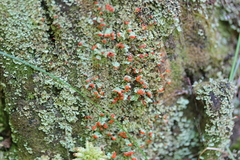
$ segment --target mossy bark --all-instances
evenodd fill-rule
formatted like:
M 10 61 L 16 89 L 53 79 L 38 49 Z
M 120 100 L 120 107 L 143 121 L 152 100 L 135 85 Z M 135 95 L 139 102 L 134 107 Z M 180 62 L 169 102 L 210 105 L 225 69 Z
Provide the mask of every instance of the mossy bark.
M 2 118 L 0 122 L 4 125 L 2 133 L 9 131 L 11 135 L 6 133 L 4 138 L 11 137 L 12 141 L 10 150 L 3 153 L 6 159 L 72 159 L 73 148 L 85 146 L 86 141 L 92 142 L 95 147 L 100 147 L 110 159 L 114 152 L 118 153 L 116 159 L 144 158 L 143 154 L 128 136 L 123 132 L 127 131 L 140 147 L 149 159 L 197 159 L 197 155 L 206 147 L 202 134 L 209 133 L 202 128 L 208 120 L 202 120 L 206 111 L 200 101 L 195 101 L 195 95 L 191 85 L 200 79 L 207 81 L 210 77 L 215 79 L 228 77 L 235 40 L 234 34 L 239 27 L 234 23 L 230 23 L 234 30 L 227 31 L 222 28 L 228 25 L 221 22 L 218 12 L 224 11 L 225 6 L 219 2 L 205 2 L 160 1 L 129 1 L 115 0 L 111 1 L 61 0 L 22 0 L 18 1 L 4 0 L 0 4 L 0 50 L 17 57 L 45 70 L 70 84 L 92 100 L 87 100 L 76 92 L 46 75 L 14 60 L 1 55 L 0 64 L 0 70 L 2 74 L 0 80 L 0 115 L 7 118 Z M 221 134 L 229 132 L 229 128 L 221 129 Z M 216 158 L 219 154 L 212 154 L 212 159 Z M 119 128 L 115 121 L 120 123 L 123 128 Z M 98 103 L 102 110 L 91 102 Z M 223 118 L 231 118 L 231 112 L 228 116 Z M 107 113 L 116 121 L 110 119 Z M 206 96 L 211 96 L 209 91 Z M 219 145 L 221 149 L 225 149 Z

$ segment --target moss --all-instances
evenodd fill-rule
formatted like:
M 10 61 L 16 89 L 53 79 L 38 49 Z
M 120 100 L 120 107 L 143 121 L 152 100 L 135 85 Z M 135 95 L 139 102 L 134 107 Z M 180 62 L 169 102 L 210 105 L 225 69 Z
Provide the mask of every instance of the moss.
M 3 84 L 0 84 L 0 109 L 1 107 L 0 114 L 0 118 L 1 116 L 0 121 L 0 130 L 1 134 L 8 126 L 8 122 L 6 121 L 8 121 L 8 117 L 4 110 L 5 106 L 5 102 L 4 100 L 5 96 L 3 90 L 3 88 L 7 87 Z M 2 137 L 0 137 L 1 139 L 2 141 Z
M 235 150 L 233 149 L 238 150 L 240 149 L 240 138 L 238 138 L 235 143 L 231 146 L 231 150 Z
M 182 65 L 184 65 L 186 70 L 186 73 L 188 77 L 192 77 L 192 81 L 194 81 L 198 79 L 203 76 L 204 76 L 201 72 L 206 66 L 209 62 L 209 55 L 207 51 L 209 43 L 208 38 L 208 34 L 206 34 L 206 30 L 207 30 L 205 23 L 207 21 L 203 14 L 199 12 L 203 10 L 201 10 L 197 9 L 198 4 L 192 4 L 191 9 L 186 8 L 183 10 L 184 14 L 182 15 L 188 15 L 186 16 L 182 16 L 181 19 L 183 21 L 189 21 L 189 23 L 184 23 L 180 26 L 184 29 L 182 29 L 182 32 L 178 33 L 179 40 L 180 44 L 179 43 L 178 49 L 181 49 L 180 50 L 176 52 L 178 53 L 180 58 L 182 58 Z M 185 6 L 187 4 L 181 4 Z
M 21 152 L 15 151 L 19 158 L 20 159 L 33 159 L 38 156 L 42 154 L 47 154 L 52 155 L 56 153 L 56 150 L 61 153 L 65 152 L 61 146 L 57 143 L 47 144 L 49 145 L 42 145 L 47 142 L 44 139 L 46 135 L 42 132 L 40 131 L 36 132 L 36 129 L 37 131 L 40 124 L 40 123 L 39 119 L 31 109 L 27 110 L 24 111 L 24 110 L 17 112 L 12 113 L 11 118 L 10 116 L 11 121 L 10 122 L 12 128 L 13 136 L 12 134 L 12 139 L 14 143 L 13 145 L 18 144 L 16 145 L 19 149 L 19 146 L 23 146 L 21 148 Z M 26 114 L 27 113 L 30 115 L 26 116 Z M 25 137 L 29 137 L 27 139 L 27 141 Z M 36 152 L 37 149 L 40 152 Z M 47 149 L 48 153 L 45 153 Z

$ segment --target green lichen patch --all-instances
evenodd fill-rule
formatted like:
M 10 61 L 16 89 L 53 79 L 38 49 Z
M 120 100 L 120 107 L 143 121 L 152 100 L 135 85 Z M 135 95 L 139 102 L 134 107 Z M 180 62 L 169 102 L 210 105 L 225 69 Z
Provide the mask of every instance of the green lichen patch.
M 239 15 L 240 11 L 239 10 L 240 2 L 238 1 L 224 1 L 226 2 L 222 2 L 221 7 L 220 5 L 221 9 L 219 16 L 220 14 L 220 20 L 225 21 L 227 21 L 230 25 L 231 29 L 236 30 L 239 34 L 240 30 L 240 26 Z
M 92 101 L 86 100 L 75 91 L 39 72 L 34 72 L 28 67 L 6 58 L 3 59 L 4 85 L 11 91 L 6 93 L 6 110 L 10 116 L 13 141 L 18 148 L 9 152 L 8 158 L 21 159 L 69 159 L 71 150 L 77 146 L 84 147 L 87 141 L 93 143 L 86 146 L 98 146 L 102 148 L 100 153 L 104 152 L 108 158 L 114 157 L 118 159 L 143 158 L 142 154 L 129 137 L 133 137 L 149 159 L 182 159 L 187 158 L 194 159 L 195 149 L 199 147 L 197 133 L 192 119 L 185 115 L 191 111 L 188 100 L 178 95 L 177 101 L 171 99 L 175 85 L 180 88 L 176 82 L 180 79 L 183 72 L 181 65 L 194 68 L 190 72 L 200 71 L 197 68 L 204 68 L 210 58 L 207 53 L 206 28 L 202 23 L 208 23 L 204 21 L 197 22 L 201 16 L 200 12 L 205 10 L 200 6 L 198 18 L 190 15 L 187 23 L 180 26 L 180 15 L 183 5 L 177 0 L 167 1 L 148 0 L 140 1 L 101 1 L 97 2 L 82 0 L 65 0 L 61 1 L 49 0 L 31 0 L 27 2 L 21 0 L 17 2 L 6 0 L 1 3 L 0 34 L 1 50 L 20 58 L 43 69 L 73 86 Z M 187 62 L 176 60 L 168 53 L 166 39 L 175 30 L 184 31 L 186 42 L 182 43 L 186 48 L 182 49 Z M 93 105 L 91 101 L 97 103 L 105 112 Z M 120 129 L 116 123 L 120 123 L 125 130 Z M 110 117 L 105 113 L 109 113 Z
M 42 67 L 53 74 L 77 87 L 81 91 L 95 102 L 99 104 L 117 120 L 121 122 L 123 126 L 138 142 L 142 146 L 151 146 L 153 125 L 149 125 L 154 120 L 154 116 L 147 113 L 156 112 L 161 115 L 165 110 L 160 104 L 159 96 L 163 94 L 170 80 L 168 77 L 170 70 L 163 47 L 162 38 L 168 36 L 178 25 L 178 2 L 174 1 L 170 3 L 144 1 L 144 5 L 140 3 L 131 2 L 131 6 L 121 1 L 117 1 L 110 4 L 106 2 L 91 4 L 85 1 L 73 2 L 66 2 L 44 1 L 36 3 L 29 1 L 29 5 L 33 4 L 26 12 L 22 13 L 10 8 L 10 6 L 16 6 L 22 10 L 23 5 L 9 2 L 5 4 L 2 11 L 8 14 L 15 13 L 8 18 L 6 14 L 4 25 L 15 25 L 25 31 L 18 35 L 18 39 L 14 38 L 13 33 L 4 36 L 4 50 L 9 51 L 21 58 Z M 46 156 L 54 158 L 54 153 L 62 152 L 61 148 L 72 149 L 80 138 L 80 144 L 90 139 L 96 145 L 106 145 L 105 151 L 109 153 L 116 151 L 119 156 L 127 158 L 131 155 L 138 157 L 142 156 L 134 147 L 128 146 L 131 142 L 122 130 L 116 127 L 115 123 L 106 116 L 99 116 L 99 110 L 74 92 L 65 88 L 62 84 L 56 82 L 41 73 L 30 74 L 33 78 L 33 84 L 30 88 L 36 93 L 27 93 L 29 101 L 22 100 L 7 109 L 19 118 L 25 119 L 23 126 L 30 125 L 31 119 L 36 120 L 35 126 L 43 135 L 40 142 L 48 143 L 52 145 L 57 142 L 56 151 Z M 16 138 L 23 134 L 16 121 L 12 121 L 13 136 L 17 137 L 13 140 L 28 151 L 24 153 L 37 153 L 38 157 L 43 156 L 44 149 L 38 150 L 31 146 L 31 142 L 21 143 Z M 87 14 L 73 14 L 65 9 L 74 4 L 73 11 L 82 10 Z M 15 85 L 23 83 L 21 79 L 10 83 Z M 20 90 L 15 94 L 20 97 L 24 95 Z M 15 70 L 8 66 L 5 73 Z M 23 17 L 21 22 L 16 19 L 19 15 Z M 22 43 L 21 48 L 13 43 Z M 11 46 L 15 49 L 10 50 L 7 46 Z M 5 77 L 10 78 L 9 73 Z M 147 119 L 142 121 L 143 117 Z M 160 124 L 164 122 L 159 120 Z M 118 146 L 127 146 L 122 148 Z
M 202 120 L 202 126 L 201 130 L 203 131 L 202 140 L 204 147 L 214 147 L 219 149 L 224 150 L 227 145 L 229 145 L 230 141 L 229 137 L 231 136 L 232 132 L 231 132 L 234 124 L 233 119 L 233 106 L 232 101 L 234 93 L 234 87 L 231 83 L 226 80 L 216 80 L 210 79 L 210 82 L 200 82 L 194 84 L 194 89 L 197 95 L 196 99 L 203 101 L 204 105 L 204 114 Z M 209 159 L 219 156 L 219 153 L 211 151 L 202 156 Z

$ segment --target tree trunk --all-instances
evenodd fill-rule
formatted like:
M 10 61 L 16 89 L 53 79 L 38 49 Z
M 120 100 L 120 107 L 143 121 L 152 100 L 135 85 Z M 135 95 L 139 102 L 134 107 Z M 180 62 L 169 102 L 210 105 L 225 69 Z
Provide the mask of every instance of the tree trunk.
M 101 147 L 103 158 L 129 159 L 133 158 L 158 160 L 197 159 L 200 154 L 202 159 L 224 159 L 220 152 L 211 149 L 201 152 L 207 147 L 216 148 L 223 151 L 230 142 L 230 137 L 233 126 L 232 116 L 233 108 L 231 103 L 234 91 L 232 84 L 225 79 L 229 74 L 236 42 L 236 34 L 239 30 L 238 20 L 240 2 L 204 0 L 194 2 L 171 0 L 151 0 L 133 1 L 114 0 L 110 1 L 64 0 L 1 0 L 0 5 L 0 50 L 25 61 L 50 73 L 79 90 L 83 95 L 45 74 L 6 56 L 1 56 L 0 63 L 0 115 L 3 156 L 7 159 L 31 160 L 36 159 L 72 159 L 74 150 L 86 156 L 91 153 L 100 152 L 96 147 Z M 84 152 L 85 144 L 90 148 L 90 153 Z M 75 153 L 76 158 L 82 155 Z

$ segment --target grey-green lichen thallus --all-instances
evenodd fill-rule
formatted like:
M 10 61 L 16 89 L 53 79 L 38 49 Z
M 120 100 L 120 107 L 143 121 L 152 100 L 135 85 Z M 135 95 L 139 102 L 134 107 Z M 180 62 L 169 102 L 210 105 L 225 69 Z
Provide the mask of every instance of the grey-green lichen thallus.
M 88 146 L 104 157 L 116 159 L 143 159 L 143 155 L 130 139 L 129 134 L 137 143 L 149 159 L 195 159 L 204 146 L 200 142 L 201 136 L 196 126 L 194 118 L 188 115 L 194 115 L 194 107 L 191 97 L 185 77 L 190 77 L 194 82 L 203 77 L 212 77 L 216 79 L 227 73 L 227 69 L 218 67 L 226 55 L 231 38 L 221 26 L 215 13 L 219 8 L 220 3 L 211 4 L 204 0 L 198 1 L 161 0 L 144 0 L 140 1 L 106 0 L 95 1 L 79 0 L 20 0 L 16 1 L 2 0 L 0 4 L 0 50 L 41 68 L 73 86 L 100 106 L 105 112 L 100 111 L 97 107 L 73 90 L 56 81 L 44 73 L 36 71 L 17 61 L 4 57 L 0 59 L 0 70 L 2 74 L 0 78 L 0 97 L 4 94 L 4 103 L 0 103 L 0 112 L 9 116 L 9 128 L 11 128 L 12 145 L 9 152 L 4 152 L 5 159 L 30 159 L 74 159 L 74 148 L 81 147 L 81 151 Z M 209 94 L 209 101 L 217 101 L 214 110 L 217 118 L 228 118 L 221 113 L 226 111 L 217 98 L 218 94 L 213 91 Z M 209 135 L 215 136 L 208 127 L 201 129 Z M 213 139 L 211 143 L 227 144 Z M 116 122 L 120 123 L 127 132 L 117 126 Z M 221 139 L 227 138 L 230 133 L 225 135 Z M 229 117 L 232 108 L 229 108 Z M 111 118 L 107 116 L 107 111 Z
M 196 99 L 203 102 L 203 106 L 197 106 L 199 107 L 203 107 L 204 113 L 200 121 L 202 133 L 201 138 L 203 143 L 205 147 L 214 147 L 223 150 L 229 145 L 230 141 L 230 137 L 232 134 L 232 129 L 234 124 L 233 119 L 233 113 L 234 107 L 232 102 L 235 89 L 233 84 L 227 80 L 220 80 L 222 79 L 216 80 L 211 79 L 207 82 L 199 82 L 194 84 L 194 89 L 197 95 Z M 204 159 L 211 159 L 214 157 L 220 157 L 221 152 L 211 151 L 203 154 Z

